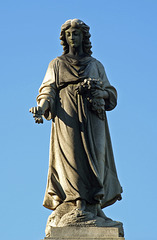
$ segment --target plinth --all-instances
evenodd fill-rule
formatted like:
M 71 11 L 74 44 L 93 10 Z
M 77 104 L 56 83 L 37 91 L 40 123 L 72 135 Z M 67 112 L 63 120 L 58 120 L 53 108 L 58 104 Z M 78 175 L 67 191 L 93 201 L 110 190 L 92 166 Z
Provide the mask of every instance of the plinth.
M 118 228 L 106 227 L 53 227 L 51 233 L 51 237 L 45 237 L 44 240 L 126 240 L 122 237 L 119 237 L 119 232 Z

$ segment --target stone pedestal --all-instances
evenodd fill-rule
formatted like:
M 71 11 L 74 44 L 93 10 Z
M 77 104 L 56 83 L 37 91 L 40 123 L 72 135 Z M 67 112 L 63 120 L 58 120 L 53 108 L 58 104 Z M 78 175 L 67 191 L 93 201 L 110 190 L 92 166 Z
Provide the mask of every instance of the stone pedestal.
M 51 237 L 45 237 L 44 240 L 126 240 L 122 237 L 119 237 L 119 233 L 118 228 L 104 227 L 53 227 L 51 233 Z

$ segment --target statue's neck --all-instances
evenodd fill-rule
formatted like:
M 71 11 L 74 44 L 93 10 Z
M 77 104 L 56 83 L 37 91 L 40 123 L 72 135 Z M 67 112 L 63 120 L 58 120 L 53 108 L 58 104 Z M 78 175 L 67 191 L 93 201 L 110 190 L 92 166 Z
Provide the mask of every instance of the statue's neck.
M 69 51 L 67 55 L 69 55 L 75 57 L 79 57 L 83 55 L 84 55 L 83 48 L 82 50 L 82 45 L 77 48 L 71 48 L 73 47 L 69 46 Z

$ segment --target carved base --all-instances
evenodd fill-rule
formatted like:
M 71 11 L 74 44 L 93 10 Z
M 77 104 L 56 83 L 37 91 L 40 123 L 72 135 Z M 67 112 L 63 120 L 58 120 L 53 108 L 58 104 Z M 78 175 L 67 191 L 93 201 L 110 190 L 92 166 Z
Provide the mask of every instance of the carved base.
M 51 237 L 47 237 L 43 239 L 46 240 L 86 240 L 126 240 L 122 237 L 119 237 L 119 233 L 118 228 L 98 227 L 53 227 L 51 231 Z
M 121 222 L 115 221 L 107 217 L 99 207 L 99 205 L 86 205 L 86 208 L 83 210 L 77 208 L 74 204 L 70 203 L 64 203 L 59 206 L 58 206 L 56 210 L 52 212 L 48 219 L 46 228 L 45 232 L 47 237 L 51 238 L 53 235 L 54 231 L 59 231 L 54 229 L 64 229 L 65 231 L 65 227 L 72 227 L 73 230 L 76 226 L 76 228 L 78 232 L 78 228 L 86 229 L 87 231 L 87 228 L 96 227 L 95 229 L 101 227 L 102 229 L 109 228 L 117 228 L 118 233 L 119 233 L 118 237 L 122 237 L 124 236 L 123 225 Z

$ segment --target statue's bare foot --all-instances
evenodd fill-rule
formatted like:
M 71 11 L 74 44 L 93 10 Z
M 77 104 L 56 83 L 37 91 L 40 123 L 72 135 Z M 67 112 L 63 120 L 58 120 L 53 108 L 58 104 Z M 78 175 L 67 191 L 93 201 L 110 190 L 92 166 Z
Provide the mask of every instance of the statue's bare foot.
M 107 221 L 112 221 L 112 219 L 107 217 L 104 213 L 102 209 L 101 208 L 100 204 L 98 204 L 97 211 L 97 216 L 98 216 L 105 219 Z
M 77 210 L 84 211 L 86 207 L 86 201 L 81 199 L 80 199 L 76 200 L 76 202 Z

